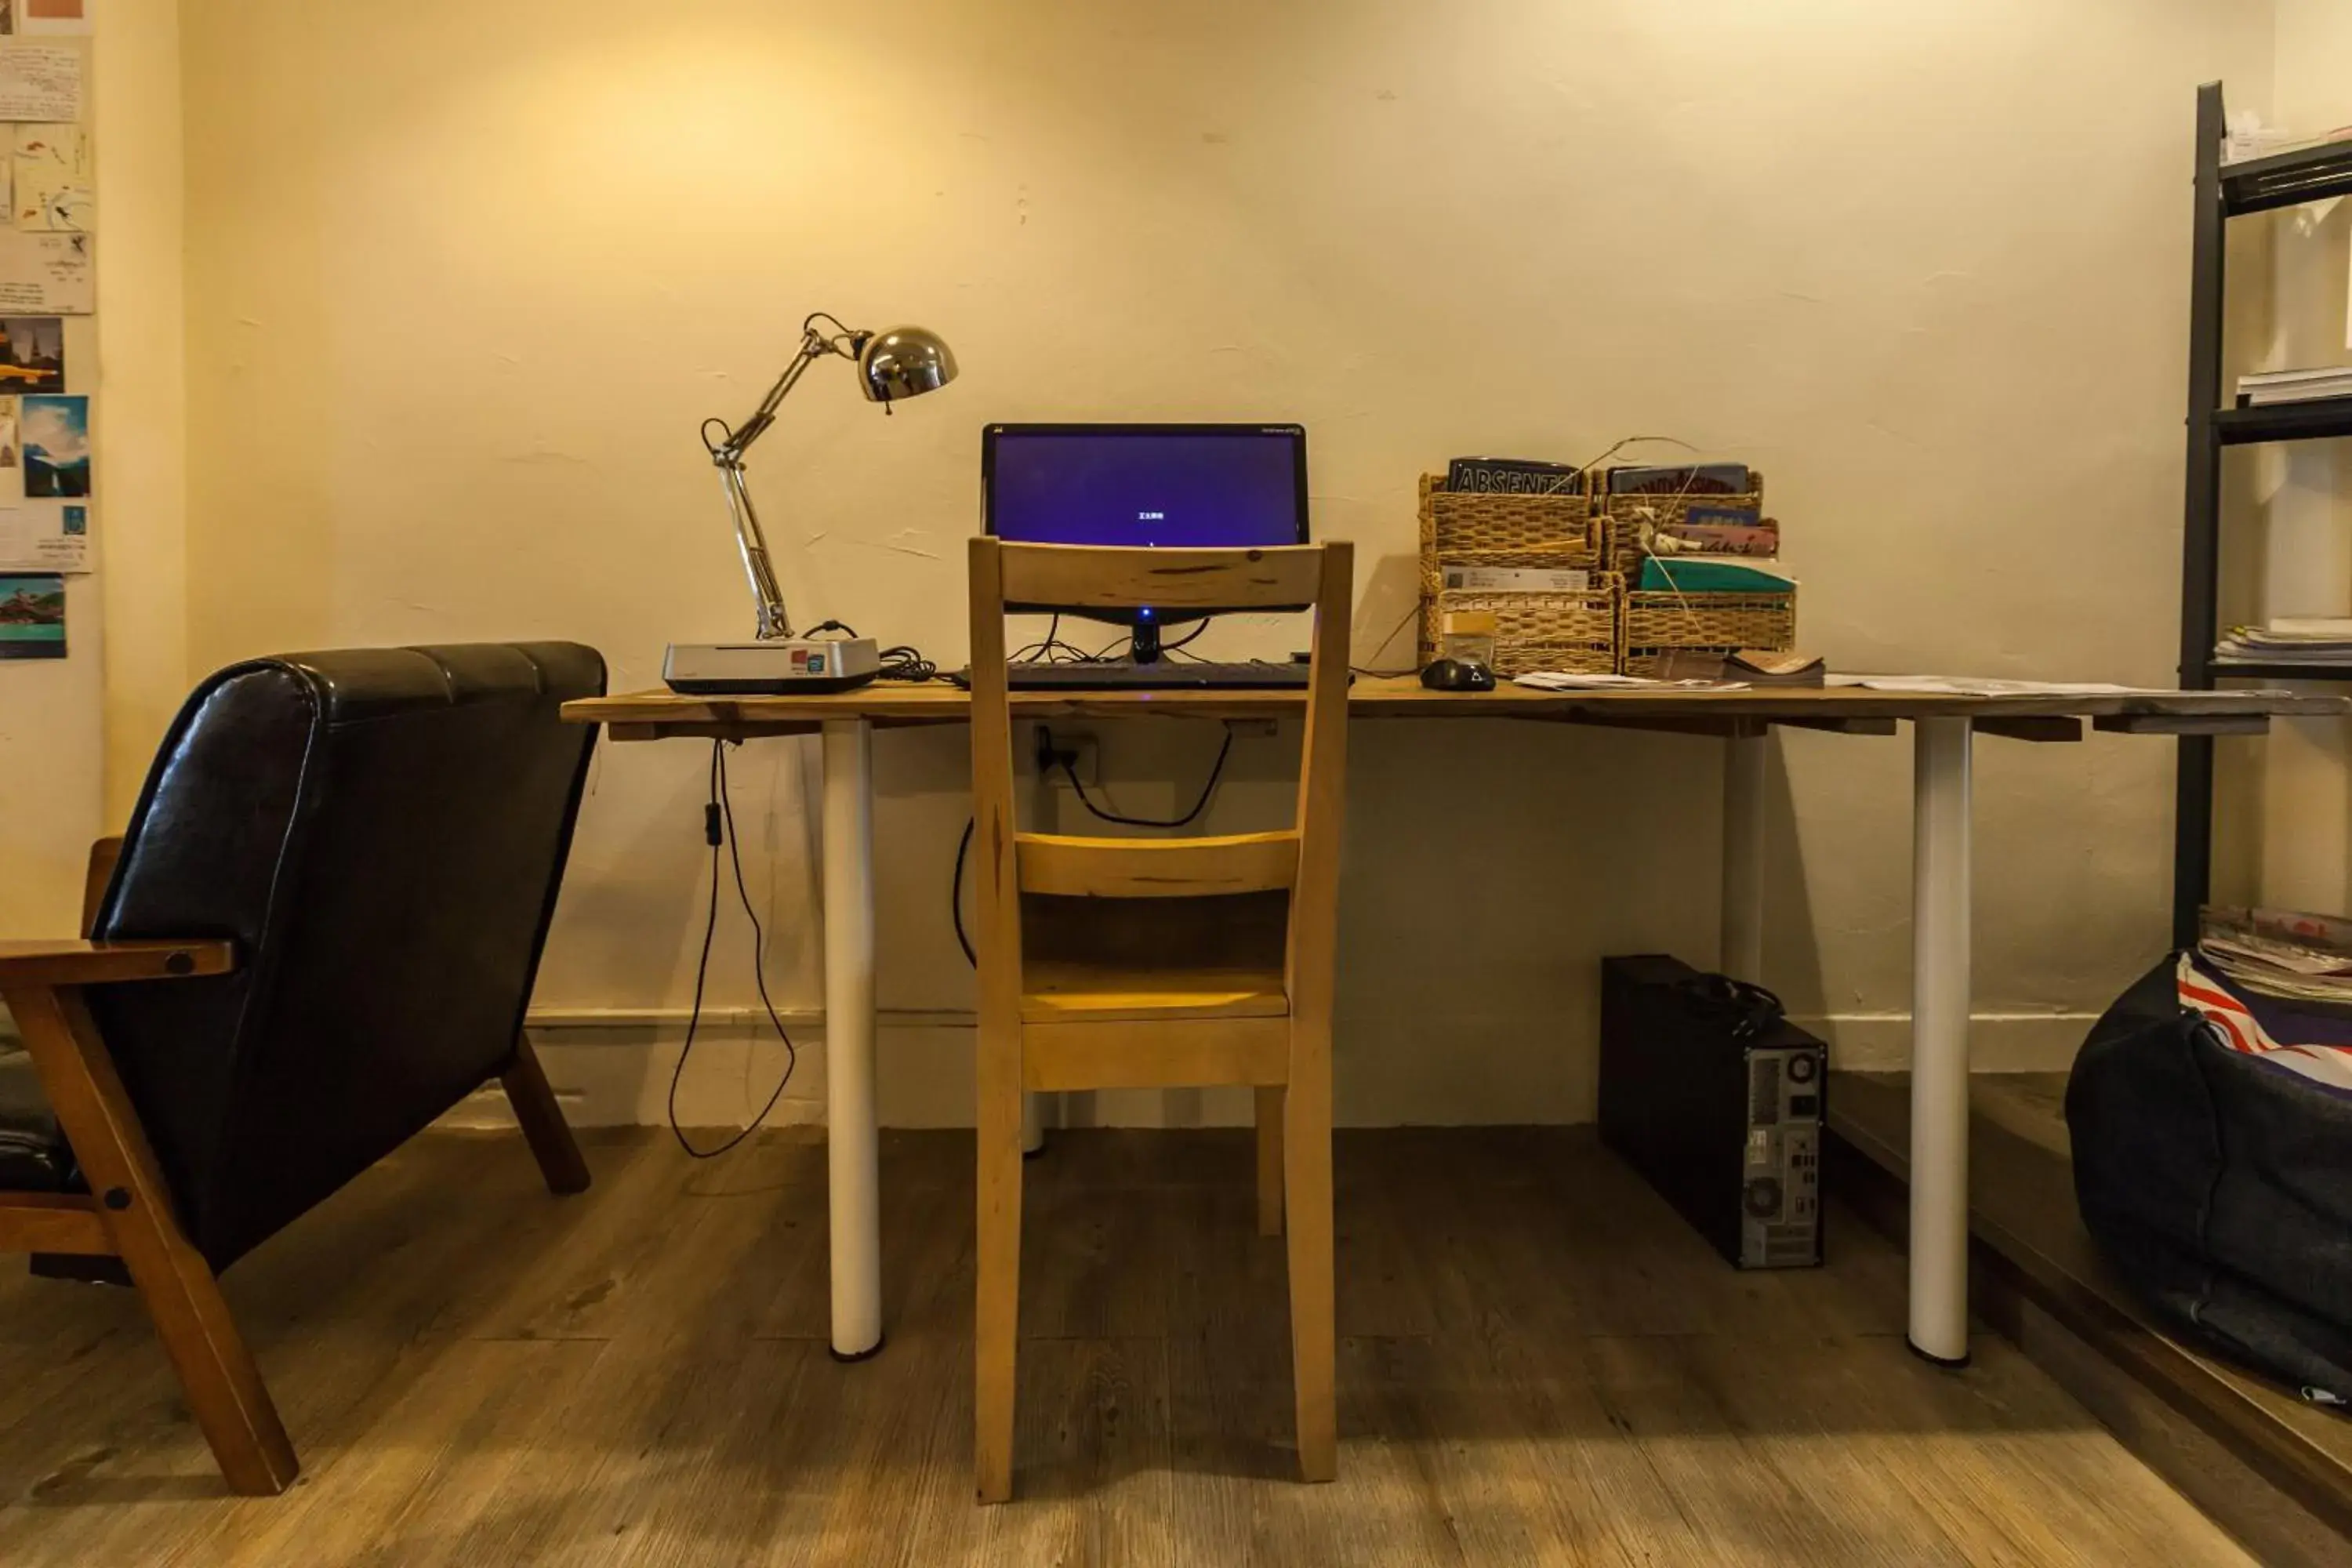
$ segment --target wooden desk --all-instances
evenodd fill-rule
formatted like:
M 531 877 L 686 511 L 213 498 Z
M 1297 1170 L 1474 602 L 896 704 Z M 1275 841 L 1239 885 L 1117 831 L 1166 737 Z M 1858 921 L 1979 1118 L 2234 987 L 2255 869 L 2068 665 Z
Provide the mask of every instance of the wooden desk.
M 1486 694 L 1429 693 L 1411 678 L 1359 680 L 1349 698 L 1354 719 L 1505 719 L 1718 734 L 1727 743 L 1720 968 L 1753 980 L 1761 963 L 1764 738 L 1773 725 L 1890 736 L 1903 721 L 1915 725 L 1914 964 L 1909 1341 L 1925 1357 L 1955 1365 L 1966 1359 L 1971 757 L 1977 733 L 2038 743 L 2079 741 L 2085 722 L 2103 731 L 2161 735 L 2262 732 L 2274 715 L 2342 716 L 2352 712 L 2347 699 L 2244 690 L 2084 696 L 1944 696 L 1861 689 L 1643 689 L 1549 693 L 1512 686 Z M 878 1194 L 876 1168 L 871 739 L 874 729 L 965 722 L 970 705 L 965 692 L 938 681 L 919 686 L 883 683 L 835 696 L 708 699 L 656 691 L 570 702 L 566 719 L 605 725 L 616 742 L 691 737 L 738 740 L 820 732 L 824 750 L 824 870 L 833 1350 L 845 1359 L 869 1354 L 881 1344 Z M 1303 708 L 1300 692 L 1015 693 L 1015 716 L 1028 719 L 1281 718 Z

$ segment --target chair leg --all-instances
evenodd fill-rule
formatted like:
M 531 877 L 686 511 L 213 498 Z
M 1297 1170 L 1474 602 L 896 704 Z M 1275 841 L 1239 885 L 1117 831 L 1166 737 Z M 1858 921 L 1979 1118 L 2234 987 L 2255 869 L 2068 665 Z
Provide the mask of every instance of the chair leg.
M 529 1039 L 520 1038 L 514 1057 L 500 1079 L 519 1123 L 551 1193 L 563 1196 L 583 1192 L 592 1184 L 588 1167 Z
M 1283 1233 L 1284 1194 L 1284 1128 L 1286 1092 L 1279 1085 L 1256 1088 L 1255 1119 L 1257 1163 L 1258 1234 L 1276 1237 Z
M 155 1159 L 79 991 L 30 988 L 10 992 L 6 997 L 50 1103 L 89 1180 L 109 1235 L 145 1302 L 195 1416 L 231 1489 L 246 1495 L 275 1495 L 292 1484 L 299 1469 L 290 1441 L 207 1263 L 179 1226 Z
M 1012 1024 L 1002 1037 L 984 1021 L 979 1048 L 975 1357 L 975 1465 L 978 1497 L 984 1504 L 1009 1501 L 1013 1494 L 1019 1273 L 1022 1233 L 1023 1127 L 1019 1025 Z
M 1297 1038 L 1297 1033 L 1316 1026 L 1295 1019 L 1291 1079 L 1285 1099 L 1284 1163 L 1297 1432 L 1302 1478 L 1315 1483 L 1336 1479 L 1336 1344 L 1332 1170 L 1332 1092 L 1327 1024 L 1318 1040 Z

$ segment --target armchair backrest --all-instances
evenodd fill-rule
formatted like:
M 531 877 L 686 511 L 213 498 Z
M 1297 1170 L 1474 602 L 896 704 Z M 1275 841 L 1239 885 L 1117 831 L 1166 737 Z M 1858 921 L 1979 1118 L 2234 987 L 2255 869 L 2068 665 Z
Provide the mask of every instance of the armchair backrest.
M 184 1228 L 215 1268 L 225 1266 L 404 1142 L 502 1068 L 512 1054 L 555 903 L 595 732 L 560 720 L 562 702 L 604 691 L 604 661 L 588 647 L 551 643 L 353 650 L 255 659 L 215 673 L 191 696 L 159 749 L 93 926 L 99 938 L 226 938 L 236 944 L 238 967 L 222 977 L 94 989 L 90 1005 L 173 1191 Z

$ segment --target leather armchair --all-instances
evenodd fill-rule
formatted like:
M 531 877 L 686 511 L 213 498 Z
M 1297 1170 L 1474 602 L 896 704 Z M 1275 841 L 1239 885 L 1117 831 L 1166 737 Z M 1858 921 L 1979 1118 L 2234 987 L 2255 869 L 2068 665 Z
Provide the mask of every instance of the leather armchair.
M 0 943 L 0 986 L 27 1052 L 0 1076 L 0 1249 L 31 1251 L 44 1272 L 127 1276 L 140 1289 L 229 1485 L 248 1494 L 281 1491 L 298 1473 L 290 1444 L 217 1289 L 216 1275 L 493 1078 L 500 1079 L 552 1190 L 582 1191 L 589 1174 L 521 1030 L 561 880 L 595 731 L 560 721 L 562 702 L 604 691 L 602 657 L 577 644 L 525 644 L 340 651 L 251 660 L 215 674 L 191 696 L 162 745 L 126 835 L 95 848 L 82 941 Z

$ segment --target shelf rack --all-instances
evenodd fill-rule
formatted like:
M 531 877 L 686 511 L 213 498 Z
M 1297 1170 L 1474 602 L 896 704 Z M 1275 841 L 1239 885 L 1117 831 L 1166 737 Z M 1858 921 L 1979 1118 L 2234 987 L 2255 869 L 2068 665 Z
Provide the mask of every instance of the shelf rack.
M 2230 446 L 2352 436 L 2352 396 L 2247 408 L 2225 406 L 2222 358 L 2226 277 L 2225 226 L 2231 218 L 2352 194 L 2352 141 L 2328 142 L 2224 166 L 2221 160 L 2227 122 L 2222 83 L 2211 82 L 2198 89 L 2179 685 L 2185 689 L 2209 689 L 2226 679 L 2352 681 L 2352 665 L 2325 666 L 2216 659 L 2221 452 Z M 2172 935 L 2177 947 L 2195 943 L 2200 909 L 2209 899 L 2213 831 L 2213 737 L 2187 735 L 2179 742 Z

